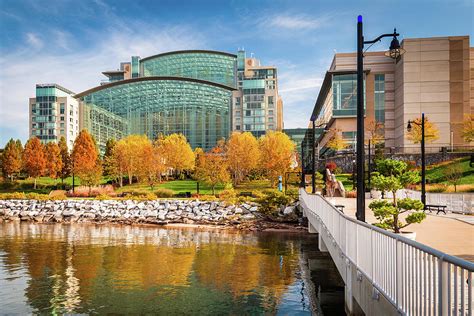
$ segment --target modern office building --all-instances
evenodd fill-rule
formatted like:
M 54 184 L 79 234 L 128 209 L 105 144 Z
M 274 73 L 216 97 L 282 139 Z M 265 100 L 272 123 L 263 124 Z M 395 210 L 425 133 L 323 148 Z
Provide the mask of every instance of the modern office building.
M 276 67 L 268 66 L 262 66 L 259 60 L 253 57 L 247 58 L 244 50 L 239 50 L 237 56 L 237 86 L 238 90 L 233 92 L 232 126 L 232 130 L 237 131 L 247 131 L 251 132 L 257 137 L 262 135 L 268 130 L 276 130 L 281 131 L 283 127 L 283 103 L 278 93 L 278 80 Z
M 74 97 L 75 93 L 56 84 L 36 84 L 36 96 L 29 99 L 29 132 L 30 136 L 35 136 L 39 138 L 43 144 L 53 141 L 58 142 L 61 137 L 65 137 L 68 147 L 72 148 L 75 139 L 79 132 L 79 105 L 78 100 Z
M 364 93 L 366 134 L 377 122 L 378 130 L 383 136 L 383 146 L 399 152 L 407 152 L 420 146 L 407 139 L 407 121 L 421 117 L 422 112 L 439 130 L 439 139 L 428 145 L 434 148 L 468 146 L 461 136 L 463 120 L 467 114 L 474 113 L 474 48 L 469 47 L 469 36 L 454 36 L 416 39 L 404 39 L 401 46 L 407 51 L 396 61 L 384 55 L 384 52 L 364 52 Z M 326 150 L 328 141 L 337 133 L 350 145 L 355 144 L 356 134 L 356 94 L 357 90 L 356 75 L 356 53 L 336 53 L 324 79 L 311 116 L 317 119 L 315 126 L 324 126 L 316 132 L 316 141 L 322 153 Z
M 216 51 L 200 50 L 187 50 L 164 53 L 144 58 L 133 55 L 130 62 L 122 62 L 118 70 L 102 72 L 107 78 L 98 86 L 75 95 L 68 93 L 73 102 L 65 102 L 69 114 L 69 106 L 75 106 L 73 142 L 77 130 L 85 128 L 90 131 L 103 152 L 107 140 L 111 138 L 118 139 L 130 134 L 145 134 L 153 140 L 160 134 L 181 133 L 185 135 L 193 148 L 200 147 L 207 150 L 215 146 L 220 139 L 227 138 L 232 130 L 251 131 L 258 136 L 268 130 L 282 130 L 282 101 L 278 94 L 277 86 L 276 67 L 262 67 L 255 58 L 245 58 L 245 51 L 239 51 L 239 55 Z M 55 132 L 46 130 L 37 131 L 38 125 L 29 125 L 33 128 L 31 135 L 38 133 L 45 133 L 44 140 L 58 140 L 54 136 L 64 131 L 58 125 Z M 36 114 L 30 111 L 33 120 Z M 63 132 L 69 134 L 69 128 Z

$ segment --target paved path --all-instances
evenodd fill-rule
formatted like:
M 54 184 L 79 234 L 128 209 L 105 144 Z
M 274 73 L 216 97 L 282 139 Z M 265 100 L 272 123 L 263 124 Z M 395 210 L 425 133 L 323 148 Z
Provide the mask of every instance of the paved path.
M 422 223 L 409 225 L 405 230 L 410 231 L 415 231 L 417 234 L 416 240 L 429 246 L 449 254 L 457 256 L 474 262 L 474 216 L 456 214 L 448 213 L 448 215 L 437 215 L 428 212 L 427 217 Z M 356 202 L 356 198 L 327 198 L 331 203 L 345 205 L 344 212 L 345 214 L 355 218 Z M 366 208 L 366 222 L 375 224 L 376 220 L 373 213 L 370 209 Z M 368 206 L 372 200 L 366 200 L 366 206 Z

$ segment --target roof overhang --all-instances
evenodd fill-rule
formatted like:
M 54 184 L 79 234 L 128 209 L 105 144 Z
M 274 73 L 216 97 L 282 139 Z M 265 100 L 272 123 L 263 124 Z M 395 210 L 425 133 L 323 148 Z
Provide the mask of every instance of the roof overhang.
M 140 63 L 141 62 L 151 59 L 168 55 L 180 54 L 195 53 L 201 53 L 214 54 L 223 55 L 235 58 L 237 58 L 237 55 L 225 52 L 220 51 L 206 50 L 182 50 L 178 51 L 175 51 L 167 52 L 150 56 L 140 59 Z
M 169 81 L 178 81 L 191 82 L 209 85 L 224 89 L 231 91 L 234 91 L 238 89 L 229 86 L 213 82 L 197 79 L 181 77 L 163 76 L 151 76 L 149 77 L 142 77 L 123 80 L 116 81 L 106 84 L 95 87 L 82 92 L 75 95 L 74 98 L 79 98 L 92 93 L 112 87 L 116 86 L 123 85 L 130 83 L 146 81 L 156 81 L 160 80 Z

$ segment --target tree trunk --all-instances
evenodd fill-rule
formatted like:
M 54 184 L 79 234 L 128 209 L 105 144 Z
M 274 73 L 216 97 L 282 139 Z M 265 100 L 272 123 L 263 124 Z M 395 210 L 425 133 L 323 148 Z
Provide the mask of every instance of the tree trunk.
M 133 177 L 130 173 L 128 175 L 129 179 L 129 183 L 131 186 L 132 182 L 132 177 Z
M 119 186 L 122 187 L 123 187 L 123 177 L 121 174 L 119 177 Z
M 455 192 L 457 192 L 457 186 L 458 185 L 454 184 Z
M 37 179 L 35 176 L 34 181 L 34 189 L 36 189 Z
M 215 185 L 212 185 L 212 194 L 215 195 Z

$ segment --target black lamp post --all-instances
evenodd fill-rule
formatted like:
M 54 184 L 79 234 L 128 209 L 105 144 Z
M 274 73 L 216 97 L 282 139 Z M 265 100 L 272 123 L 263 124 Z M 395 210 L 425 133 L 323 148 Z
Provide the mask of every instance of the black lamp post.
M 412 129 L 411 123 L 416 125 L 421 126 L 421 160 L 422 168 L 421 175 L 422 179 L 421 184 L 421 201 L 424 206 L 424 210 L 426 207 L 426 171 L 425 150 L 425 122 L 424 113 L 422 113 L 421 123 L 418 123 L 414 121 L 408 121 L 407 130 L 409 133 Z
M 356 147 L 357 153 L 357 207 L 356 216 L 358 220 L 365 221 L 365 184 L 364 179 L 365 167 L 364 124 L 364 111 L 363 88 L 363 54 L 364 44 L 373 44 L 385 37 L 393 37 L 389 51 L 385 53 L 385 55 L 397 60 L 404 51 L 400 46 L 397 36 L 399 36 L 395 28 L 393 33 L 383 34 L 371 41 L 364 41 L 363 30 L 362 16 L 358 15 L 357 32 L 357 145 Z

